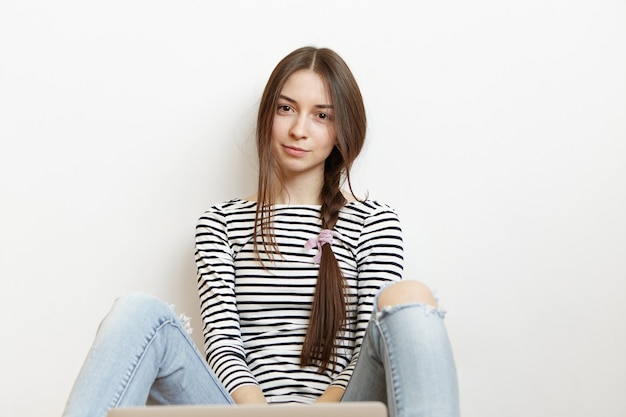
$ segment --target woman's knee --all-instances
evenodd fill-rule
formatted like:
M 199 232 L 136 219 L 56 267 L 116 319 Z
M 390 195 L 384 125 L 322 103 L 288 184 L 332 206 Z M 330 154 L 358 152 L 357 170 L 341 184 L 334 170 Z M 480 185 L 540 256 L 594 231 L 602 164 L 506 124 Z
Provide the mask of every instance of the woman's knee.
M 126 346 L 140 346 L 166 322 L 176 323 L 178 319 L 170 306 L 158 298 L 148 294 L 138 293 L 129 293 L 121 296 L 115 300 L 111 309 L 99 325 L 94 343 L 94 347 L 102 348 L 111 344 L 122 344 Z
M 431 290 L 424 284 L 415 280 L 404 280 L 391 285 L 383 289 L 378 297 L 378 309 L 381 310 L 387 307 L 403 304 L 416 303 L 428 304 L 429 305 L 436 308 L 438 307 L 437 302 Z
M 111 315 L 128 320 L 136 320 L 142 317 L 167 316 L 173 313 L 172 309 L 164 302 L 158 298 L 149 294 L 143 293 L 129 293 L 123 295 L 116 299 L 110 314 Z

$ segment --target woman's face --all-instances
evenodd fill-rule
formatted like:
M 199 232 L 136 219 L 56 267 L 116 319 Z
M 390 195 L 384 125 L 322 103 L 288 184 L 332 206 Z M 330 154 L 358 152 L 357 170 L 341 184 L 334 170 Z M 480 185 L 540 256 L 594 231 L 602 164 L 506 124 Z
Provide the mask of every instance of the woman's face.
M 336 132 L 334 122 L 334 113 L 331 99 L 320 76 L 311 70 L 301 70 L 296 72 L 289 77 L 280 93 L 274 115 L 271 137 L 271 150 L 286 179 L 292 179 L 300 175 L 319 175 L 323 177 L 324 163 L 336 144 Z

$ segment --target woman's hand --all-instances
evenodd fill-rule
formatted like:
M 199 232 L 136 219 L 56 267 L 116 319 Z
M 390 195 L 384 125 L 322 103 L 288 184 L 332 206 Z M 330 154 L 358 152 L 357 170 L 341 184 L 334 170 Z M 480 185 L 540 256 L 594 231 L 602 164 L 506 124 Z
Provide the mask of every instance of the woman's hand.
M 329 386 L 326 390 L 315 402 L 339 402 L 344 392 L 343 388 L 336 386 Z

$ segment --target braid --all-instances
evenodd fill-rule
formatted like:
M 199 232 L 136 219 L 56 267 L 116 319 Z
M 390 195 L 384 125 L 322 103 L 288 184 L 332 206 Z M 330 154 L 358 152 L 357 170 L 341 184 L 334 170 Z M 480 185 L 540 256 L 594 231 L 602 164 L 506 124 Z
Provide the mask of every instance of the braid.
M 325 370 L 331 362 L 335 352 L 335 341 L 338 334 L 345 325 L 346 319 L 346 292 L 345 279 L 330 245 L 321 245 L 321 257 L 317 283 L 311 309 L 310 322 L 301 353 L 301 366 L 318 365 L 321 371 Z M 325 178 L 321 193 L 322 203 L 320 215 L 323 229 L 333 229 L 337 222 L 340 210 L 347 202 L 340 189 L 341 171 L 342 164 L 333 164 L 332 160 L 339 156 L 338 152 L 334 151 L 326 161 Z

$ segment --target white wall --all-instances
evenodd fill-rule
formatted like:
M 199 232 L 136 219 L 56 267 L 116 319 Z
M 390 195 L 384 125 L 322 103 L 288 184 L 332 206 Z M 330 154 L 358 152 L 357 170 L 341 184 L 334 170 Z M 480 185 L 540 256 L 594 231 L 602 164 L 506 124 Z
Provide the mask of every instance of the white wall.
M 369 111 L 369 142 L 354 175 L 355 189 L 397 207 L 405 228 L 408 278 L 419 278 L 438 289 L 449 312 L 447 322 L 457 357 L 464 417 L 592 416 L 614 417 L 626 415 L 626 24 L 626 5 L 622 0 L 572 1 L 567 0 L 410 2 L 326 1 L 307 2 L 118 0 L 95 2 L 80 1 L 0 0 L 0 296 L 1 316 L 0 412 L 2 416 L 59 415 L 98 324 L 118 294 L 135 290 L 150 292 L 169 300 L 198 324 L 193 257 L 194 221 L 210 204 L 254 191 L 254 152 L 251 134 L 257 101 L 270 70 L 284 54 L 304 44 L 332 47 L 344 56 L 360 81 Z

